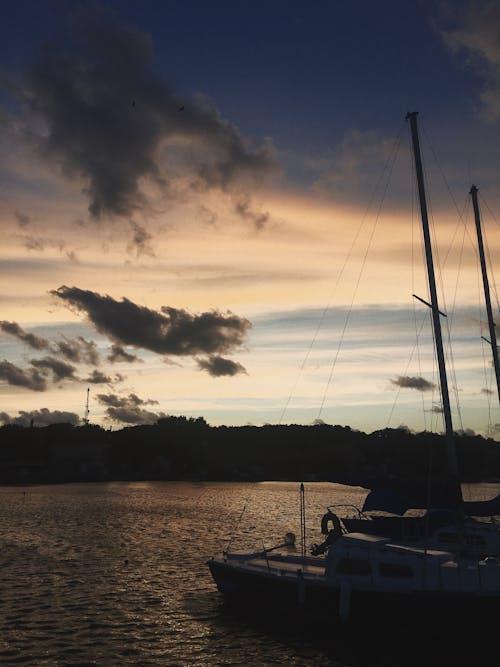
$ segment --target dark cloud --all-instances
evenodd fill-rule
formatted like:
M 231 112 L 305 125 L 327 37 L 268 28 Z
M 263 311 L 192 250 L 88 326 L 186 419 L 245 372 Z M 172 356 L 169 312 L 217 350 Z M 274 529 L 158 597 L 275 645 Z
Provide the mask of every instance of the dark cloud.
M 76 370 L 74 366 L 61 361 L 52 356 L 48 356 L 40 359 L 31 359 L 30 362 L 35 368 L 40 370 L 42 373 L 51 372 L 55 382 L 66 379 L 77 379 L 74 374 Z
M 60 253 L 65 255 L 70 261 L 75 263 L 79 261 L 76 253 L 73 249 L 68 249 L 67 245 L 63 242 L 56 239 L 31 235 L 25 235 L 20 238 L 25 248 L 31 251 L 37 251 L 42 252 L 49 248 L 56 248 Z
M 88 377 L 82 381 L 95 384 L 109 384 L 113 381 L 111 377 L 105 374 L 98 370 L 94 370 Z
M 235 211 L 240 217 L 253 223 L 257 229 L 262 229 L 269 220 L 269 213 L 265 212 L 263 213 L 252 210 L 250 200 L 249 198 L 243 198 L 236 202 L 235 207 Z
M 106 214 L 128 216 L 148 203 L 141 186 L 146 179 L 168 192 L 170 176 L 166 169 L 179 169 L 179 162 L 205 187 L 227 188 L 236 181 L 259 180 L 276 170 L 273 152 L 267 143 L 258 145 L 242 136 L 238 129 L 221 118 L 216 109 L 201 100 L 183 103 L 184 109 L 179 114 L 180 100 L 155 73 L 152 43 L 148 34 L 116 24 L 110 13 L 102 10 L 76 12 L 73 18 L 74 43 L 63 52 L 53 45 L 43 48 L 24 83 L 23 89 L 28 108 L 46 124 L 39 137 L 41 152 L 69 176 L 82 178 L 85 183 L 84 191 L 88 198 L 90 214 L 96 218 Z M 185 146 L 183 160 L 178 159 L 179 146 Z
M 153 238 L 151 234 L 147 232 L 145 228 L 132 221 L 130 223 L 133 233 L 132 240 L 128 247 L 129 252 L 134 251 L 138 257 L 142 255 L 147 255 L 151 257 L 156 256 L 150 244 L 150 242 Z
M 186 355 L 224 353 L 240 347 L 251 324 L 248 320 L 229 312 L 225 313 L 214 311 L 193 315 L 187 311 L 163 306 L 160 312 L 137 305 L 125 298 L 118 301 L 107 295 L 102 296 L 98 293 L 73 287 L 62 286 L 51 293 L 61 299 L 80 312 L 85 312 L 98 331 L 107 335 L 118 343 L 148 349 L 161 354 Z
M 141 406 L 148 405 L 157 404 L 157 401 L 140 399 L 137 395 L 132 393 L 127 396 L 119 396 L 115 394 L 99 394 L 96 399 L 102 404 L 106 406 L 106 415 L 113 421 L 130 424 L 154 424 L 158 419 L 168 416 L 162 412 L 156 413 L 145 409 Z
M 246 373 L 246 369 L 241 364 L 220 356 L 213 355 L 205 359 L 197 359 L 198 366 L 203 370 L 207 371 L 210 375 L 215 377 L 224 376 L 233 376 L 242 373 Z
M 98 370 L 94 370 L 88 377 L 83 379 L 84 382 L 95 384 L 111 384 L 121 382 L 126 378 L 122 375 L 117 372 L 113 377 L 109 376 Z
M 133 393 L 131 393 L 127 396 L 121 396 L 114 394 L 98 394 L 97 399 L 101 404 L 113 407 L 131 407 L 129 406 L 137 407 L 143 405 L 151 405 L 158 404 L 158 401 L 151 399 L 144 400 Z
M 14 215 L 20 227 L 25 227 L 31 224 L 32 220 L 31 220 L 30 216 L 27 215 L 19 211 L 15 211 Z
M 42 427 L 57 423 L 69 423 L 76 426 L 80 423 L 80 418 L 76 413 L 56 410 L 52 411 L 46 408 L 40 410 L 28 411 L 19 411 L 18 417 L 12 417 L 5 413 L 0 413 L 0 420 L 3 424 L 7 423 L 28 427 L 33 422 L 34 426 Z
M 98 365 L 101 360 L 97 351 L 97 344 L 93 341 L 88 341 L 80 335 L 77 338 L 71 339 L 64 337 L 62 341 L 58 341 L 53 344 L 53 351 L 61 353 L 64 356 L 71 361 L 78 363 L 86 363 L 94 365 Z
M 403 376 L 399 376 L 395 379 L 391 379 L 391 383 L 395 385 L 400 387 L 405 388 L 415 389 L 422 392 L 429 391 L 436 389 L 436 385 L 421 377 Z
M 16 322 L 0 321 L 0 327 L 2 331 L 14 336 L 32 348 L 37 350 L 48 349 L 54 353 L 61 354 L 66 358 L 74 362 L 99 365 L 100 359 L 95 341 L 88 341 L 81 336 L 73 339 L 69 339 L 63 335 L 63 340 L 50 343 L 49 340 L 26 331 Z
M 46 339 L 25 331 L 20 325 L 15 322 L 0 321 L 0 327 L 4 332 L 16 337 L 34 349 L 38 350 L 47 349 L 49 346 L 49 341 Z
M 107 358 L 110 362 L 114 363 L 125 362 L 127 363 L 140 362 L 142 363 L 142 359 L 133 354 L 128 353 L 123 347 L 117 344 L 112 344 L 110 352 Z
M 491 1 L 460 3 L 442 3 L 446 10 L 445 15 L 450 24 L 441 33 L 445 43 L 453 54 L 465 56 L 462 61 L 464 66 L 469 70 L 474 69 L 483 80 L 484 86 L 480 96 L 482 107 L 480 111 L 481 118 L 490 123 L 496 123 L 500 118 L 500 51 L 499 47 L 500 39 L 500 4 L 493 0 Z
M 9 385 L 21 386 L 36 391 L 45 391 L 47 388 L 46 380 L 40 372 L 34 368 L 26 369 L 22 369 L 5 360 L 0 363 L 0 379 L 7 381 Z
M 204 205 L 200 205 L 198 209 L 198 214 L 199 218 L 203 221 L 203 223 L 209 226 L 215 226 L 217 222 L 218 217 L 216 213 Z
M 168 416 L 162 412 L 156 413 L 136 407 L 126 408 L 128 407 L 123 407 L 117 408 L 109 407 L 106 411 L 108 418 L 116 422 L 131 424 L 155 424 L 159 419 Z

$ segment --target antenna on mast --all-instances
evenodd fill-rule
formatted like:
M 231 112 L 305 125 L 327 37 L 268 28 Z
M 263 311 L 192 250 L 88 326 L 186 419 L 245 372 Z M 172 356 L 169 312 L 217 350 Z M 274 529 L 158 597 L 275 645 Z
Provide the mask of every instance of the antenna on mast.
M 85 407 L 84 417 L 83 422 L 86 427 L 89 423 L 89 396 L 90 388 L 87 388 L 86 406 Z

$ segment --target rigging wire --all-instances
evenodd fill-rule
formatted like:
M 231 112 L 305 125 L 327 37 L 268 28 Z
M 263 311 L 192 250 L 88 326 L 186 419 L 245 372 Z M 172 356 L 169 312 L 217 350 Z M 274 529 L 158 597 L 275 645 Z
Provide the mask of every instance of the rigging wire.
M 411 153 L 408 153 L 409 162 L 408 171 L 408 176 L 409 180 L 408 187 L 410 193 L 411 205 L 411 241 L 410 245 L 411 251 L 411 273 L 412 295 L 415 291 L 415 249 L 416 245 L 415 232 L 416 185 L 415 172 L 415 165 Z M 419 371 L 419 376 L 422 376 L 421 360 L 419 340 L 424 325 L 427 320 L 427 312 L 421 320 L 420 326 L 418 326 L 415 300 L 413 298 L 412 302 L 413 322 L 415 330 L 415 343 L 410 353 L 406 367 L 402 375 L 407 376 L 415 351 L 417 354 L 417 363 Z M 399 384 L 386 423 L 386 427 L 388 428 L 392 420 L 393 415 L 400 396 L 402 387 Z M 426 416 L 424 394 L 421 391 L 422 411 L 424 422 L 424 430 L 426 427 Z M 422 254 L 422 244 L 418 243 Z
M 493 263 L 491 257 L 487 236 L 483 233 L 483 240 L 486 245 L 486 251 L 488 262 L 489 271 L 489 275 L 490 289 L 493 283 L 493 290 L 495 294 L 495 298 L 497 306 L 497 310 L 500 311 L 500 307 L 499 300 L 496 283 L 494 277 L 493 267 Z M 485 205 L 490 214 L 497 225 L 499 224 L 490 208 L 486 202 L 480 194 L 481 202 L 481 206 Z
M 365 226 L 369 213 L 374 203 L 376 195 L 382 183 L 390 164 L 394 162 L 393 156 L 398 152 L 401 141 L 401 135 L 405 124 L 401 124 L 396 136 L 392 151 L 387 159 L 381 174 L 373 189 L 366 209 L 349 248 L 347 255 L 341 268 L 334 286 L 326 305 L 323 310 L 319 321 L 299 370 L 297 376 L 283 408 L 278 423 L 281 424 L 287 411 L 292 398 L 295 394 L 299 382 L 303 374 L 314 346 L 316 342 L 332 303 L 335 294 L 339 286 L 340 282 L 349 263 L 362 231 Z M 347 315 L 348 319 L 352 309 L 352 303 Z M 346 324 L 343 328 L 345 332 Z
M 347 314 L 334 358 L 333 358 L 327 383 L 318 412 L 318 419 L 320 418 L 324 407 L 340 352 L 353 309 L 355 299 L 364 270 L 369 250 L 371 246 L 380 218 L 381 209 L 387 193 L 388 188 L 397 158 L 401 142 L 400 140 L 403 126 L 401 126 L 393 149 L 385 165 L 383 174 L 379 180 L 377 186 L 381 183 L 383 175 L 387 174 L 387 177 L 381 198 L 380 198 L 375 218 L 362 261 L 361 266 L 353 292 L 350 305 Z

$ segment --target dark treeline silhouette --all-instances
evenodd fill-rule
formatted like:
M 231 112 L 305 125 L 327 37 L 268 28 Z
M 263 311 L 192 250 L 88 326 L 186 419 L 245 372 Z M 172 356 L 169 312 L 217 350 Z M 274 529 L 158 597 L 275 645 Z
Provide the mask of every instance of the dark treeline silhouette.
M 126 427 L 116 431 L 106 430 L 96 425 L 76 426 L 63 423 L 40 427 L 26 427 L 10 424 L 0 427 L 0 483 L 47 483 L 77 481 L 135 480 L 232 480 L 236 481 L 281 480 L 337 481 L 362 484 L 365 479 L 387 476 L 406 478 L 423 478 L 429 475 L 440 476 L 446 472 L 444 437 L 427 432 L 412 433 L 405 429 L 386 429 L 368 434 L 339 425 L 274 425 L 229 427 L 225 426 L 211 427 L 203 418 L 167 417 L 158 420 L 156 424 Z M 500 443 L 477 435 L 457 434 L 456 438 L 461 476 L 464 481 L 477 481 L 500 478 Z

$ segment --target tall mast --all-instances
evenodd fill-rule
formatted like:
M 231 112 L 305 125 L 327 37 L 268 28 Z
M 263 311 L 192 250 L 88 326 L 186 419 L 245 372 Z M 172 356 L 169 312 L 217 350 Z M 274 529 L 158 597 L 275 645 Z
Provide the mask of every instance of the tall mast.
M 85 406 L 84 421 L 84 425 L 88 425 L 89 421 L 89 394 L 90 388 L 87 388 L 86 407 Z
M 429 228 L 426 197 L 417 122 L 418 112 L 409 112 L 406 117 L 410 124 L 419 197 L 428 276 L 429 290 L 431 301 L 429 305 L 431 309 L 436 350 L 439 372 L 441 393 L 445 426 L 445 434 L 448 468 L 457 502 L 461 503 L 462 499 L 452 421 L 442 336 L 432 251 Z
M 499 400 L 500 403 L 500 366 L 499 362 L 495 326 L 492 311 L 489 285 L 486 266 L 479 208 L 477 195 L 478 189 L 475 185 L 472 185 L 470 192 L 472 200 L 478 241 L 478 245 L 484 292 L 489 328 L 490 339 L 488 342 L 491 347 Z

